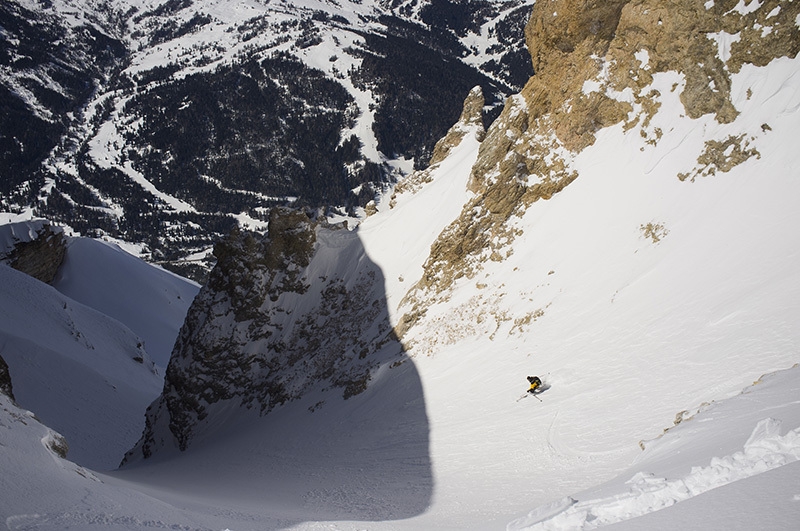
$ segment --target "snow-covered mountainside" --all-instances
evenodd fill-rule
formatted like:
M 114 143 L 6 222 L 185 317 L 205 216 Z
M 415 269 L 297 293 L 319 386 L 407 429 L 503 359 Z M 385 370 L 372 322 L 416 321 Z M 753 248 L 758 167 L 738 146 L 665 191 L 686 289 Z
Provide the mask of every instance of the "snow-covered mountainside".
M 163 376 L 178 332 L 183 323 L 189 306 L 199 290 L 198 285 L 174 274 L 137 259 L 114 243 L 82 237 L 73 237 L 68 240 L 64 261 L 52 283 L 59 292 L 122 323 L 140 337 L 148 354 Z
M 800 1 L 655 0 L 598 2 L 537 1 L 525 30 L 536 74 L 485 130 L 480 118 L 485 90 L 470 90 L 458 121 L 432 150 L 432 165 L 403 179 L 358 226 L 333 226 L 303 211 L 273 209 L 266 234 L 238 231 L 216 246 L 217 264 L 187 314 L 167 368 L 162 394 L 147 411 L 143 435 L 118 471 L 92 475 L 49 453 L 40 440 L 58 439 L 3 397 L 0 442 L 22 456 L 23 468 L 3 452 L 0 514 L 10 529 L 67 527 L 241 529 L 590 529 L 611 524 L 630 529 L 791 527 L 798 517 L 800 310 L 800 241 L 795 234 L 800 161 L 794 139 L 800 127 Z M 528 396 L 526 375 L 544 379 L 544 392 Z M 14 366 L 7 358 L 13 393 L 20 400 Z
M 215 247 L 216 264 L 207 284 L 195 299 L 177 341 L 166 376 L 163 397 L 149 410 L 145 435 L 129 457 L 149 457 L 163 447 L 186 450 L 195 438 L 219 429 L 220 419 L 231 416 L 231 408 L 253 409 L 264 414 L 285 403 L 302 398 L 314 389 L 339 392 L 345 400 L 367 390 L 372 374 L 382 367 L 395 369 L 408 361 L 403 345 L 398 341 L 389 314 L 387 280 L 365 250 L 361 231 L 348 230 L 345 222 L 336 226 L 313 222 L 302 212 L 274 208 L 266 235 L 235 233 Z M 453 163 L 447 160 L 448 148 L 474 150 L 483 131 L 481 122 L 482 94 L 476 87 L 468 99 L 461 119 L 437 145 L 434 166 L 404 182 L 401 188 L 408 191 L 441 172 L 453 169 Z M 418 241 L 413 257 L 422 257 L 443 226 L 433 223 L 419 232 L 404 219 L 404 230 Z M 430 184 L 432 200 L 439 202 L 441 192 L 454 189 L 452 205 L 437 212 L 455 216 L 465 197 L 465 187 L 446 183 L 444 188 Z M 322 409 L 323 400 L 310 409 Z M 462 176 L 469 167 L 461 162 Z M 424 209 L 435 213 L 434 204 Z M 389 227 L 380 232 L 391 235 Z
M 800 409 L 796 404 L 800 391 L 800 367 L 765 375 L 731 399 L 701 406 L 695 410 L 682 412 L 674 424 L 655 440 L 641 442 L 643 451 L 630 468 L 612 481 L 543 506 L 509 525 L 507 529 L 592 529 L 620 523 L 614 529 L 648 530 L 701 528 L 706 529 L 792 529 L 800 515 L 797 505 L 798 471 L 800 456 Z
M 35 412 L 40 421 L 69 437 L 70 457 L 78 463 L 99 470 L 113 469 L 128 445 L 134 442 L 143 424 L 138 416 L 158 392 L 161 379 L 138 338 L 120 323 L 62 295 L 52 287 L 3 265 L 0 269 L 2 300 L 0 331 L 3 358 L 8 365 L 15 399 L 22 405 Z
M 489 114 L 495 117 L 504 98 L 524 84 L 533 71 L 524 44 L 523 29 L 531 0 L 487 0 L 473 3 L 436 0 L 408 3 L 375 0 L 332 2 L 321 0 L 264 1 L 170 0 L 53 1 L 11 0 L 0 5 L 0 87 L 4 92 L 0 131 L 0 204 L 4 210 L 47 217 L 88 235 L 106 234 L 142 245 L 143 256 L 202 278 L 208 269 L 203 259 L 213 243 L 236 226 L 264 229 L 270 207 L 289 203 L 306 208 L 355 213 L 413 167 L 426 167 L 435 141 L 456 121 L 464 97 L 477 83 L 486 90 Z
M 81 465 L 100 470 L 114 469 L 140 434 L 144 424 L 141 413 L 159 393 L 171 349 L 188 308 L 198 289 L 194 283 L 146 263 L 109 243 L 83 238 L 67 237 L 40 220 L 28 223 L 14 223 L 0 226 L 0 354 L 7 365 L 14 397 L 22 406 L 35 411 L 38 419 L 68 438 L 70 458 Z M 54 255 L 63 260 L 53 268 L 52 287 L 30 276 L 52 262 Z M 63 240 L 61 252 L 53 252 L 50 244 L 55 235 Z M 19 256 L 23 256 L 30 267 L 20 267 Z

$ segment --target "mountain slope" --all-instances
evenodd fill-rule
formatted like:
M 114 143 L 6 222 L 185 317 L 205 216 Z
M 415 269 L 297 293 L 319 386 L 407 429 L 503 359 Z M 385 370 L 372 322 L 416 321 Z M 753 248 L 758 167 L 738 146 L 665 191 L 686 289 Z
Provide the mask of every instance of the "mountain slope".
M 8 365 L 14 396 L 22 406 L 35 411 L 41 420 L 67 437 L 70 459 L 98 470 L 115 468 L 143 428 L 142 412 L 158 393 L 173 344 L 191 301 L 198 289 L 193 283 L 144 262 L 109 243 L 73 237 L 64 237 L 62 232 L 40 220 L 0 226 L 0 256 L 26 274 L 2 264 L 2 323 L 0 327 L 0 353 Z M 52 287 L 29 276 L 45 269 L 52 280 Z
M 800 483 L 796 475 L 800 453 L 800 410 L 794 403 L 798 393 L 797 366 L 790 369 L 763 376 L 732 398 L 684 412 L 676 419 L 676 424 L 655 440 L 640 443 L 644 451 L 630 469 L 612 481 L 544 507 L 509 525 L 509 529 L 591 529 L 612 525 L 614 529 L 665 529 L 683 526 L 710 529 L 746 529 L 751 526 L 774 529 L 790 529 L 799 511 L 792 493 Z
M 313 210 L 334 208 L 352 215 L 414 167 L 426 167 L 434 144 L 457 118 L 462 100 L 475 84 L 483 86 L 490 114 L 512 90 L 520 88 L 532 72 L 524 47 L 522 27 L 528 15 L 524 2 L 485 1 L 464 12 L 464 3 L 416 2 L 414 9 L 379 1 L 332 3 L 312 0 L 279 3 L 151 0 L 80 3 L 63 0 L 41 5 L 27 0 L 15 0 L 3 11 L 6 31 L 0 35 L 5 49 L 3 86 L 10 98 L 1 118 L 10 125 L 3 137 L 12 149 L 1 176 L 3 210 L 33 213 L 68 225 L 86 235 L 106 234 L 142 245 L 142 255 L 203 279 L 208 266 L 197 258 L 234 227 L 263 229 L 270 207 L 290 203 Z M 52 68 L 88 80 L 84 91 L 69 91 L 67 74 L 49 83 Z M 58 39 L 57 53 L 33 45 L 46 39 Z M 47 90 L 62 93 L 67 101 L 54 105 Z M 97 59 L 82 37 L 93 36 Z
M 69 297 L 123 323 L 142 339 L 145 349 L 162 374 L 168 363 L 176 337 L 191 302 L 200 288 L 196 284 L 137 259 L 114 244 L 86 238 L 70 238 L 64 260 L 52 285 L 60 292 Z
M 678 411 L 734 394 L 765 372 L 789 366 L 797 361 L 798 334 L 793 329 L 800 278 L 793 268 L 795 215 L 788 198 L 795 195 L 794 154 L 789 141 L 797 127 L 796 51 L 787 36 L 796 33 L 794 5 L 778 9 L 768 3 L 744 14 L 721 5 L 697 16 L 726 25 L 711 39 L 690 28 L 688 39 L 706 38 L 697 54 L 712 53 L 718 62 L 705 75 L 726 86 L 724 94 L 693 87 L 695 73 L 681 61 L 659 63 L 647 40 L 631 40 L 646 14 L 639 5 L 622 3 L 572 14 L 566 6 L 537 5 L 528 28 L 533 31 L 557 12 L 557 21 L 531 45 L 541 70 L 521 94 L 510 99 L 502 115 L 486 133 L 466 185 L 471 194 L 452 196 L 466 202 L 454 221 L 449 207 L 431 211 L 422 202 L 427 181 L 464 179 L 466 172 L 419 174 L 395 198 L 396 211 L 386 206 L 357 229 L 369 256 L 385 273 L 389 313 L 420 374 L 432 427 L 431 446 L 439 500 L 471 500 L 457 517 L 446 501 L 431 517 L 436 524 L 465 528 L 520 509 L 534 496 L 544 502 L 558 490 L 578 490 L 611 477 L 639 452 L 637 442 L 669 425 Z M 548 373 L 547 403 L 523 417 L 506 413 L 526 373 Z M 775 59 L 748 58 L 744 48 L 726 47 L 726 31 L 738 28 L 744 36 L 768 19 L 782 31 L 763 32 Z M 479 441 L 463 460 L 443 457 L 466 440 Z M 499 495 L 479 504 L 470 487 L 478 482 Z M 419 225 L 441 232 L 430 244 L 417 243 Z M 591 20 L 614 27 L 598 33 L 584 30 Z M 558 128 L 560 116 L 570 105 L 569 127 Z M 660 18 L 671 25 L 682 12 L 666 11 Z M 544 484 L 529 485 L 531 474 L 554 479 Z M 417 200 L 421 202 L 402 216 L 401 204 Z M 551 92 L 561 78 L 567 95 Z M 579 64 L 590 52 L 607 54 Z M 559 40 L 560 31 L 571 37 L 568 46 Z
M 705 499 L 714 507 L 745 509 L 753 518 L 729 524 L 743 528 L 793 515 L 795 499 L 772 505 L 742 497 L 766 482 L 772 492 L 796 488 L 797 368 L 800 345 L 800 280 L 797 237 L 798 155 L 792 140 L 800 127 L 800 65 L 795 48 L 800 6 L 793 2 L 565 2 L 537 2 L 527 31 L 538 73 L 485 132 L 469 118 L 455 126 L 433 167 L 410 175 L 354 231 L 317 225 L 303 213 L 279 213 L 293 221 L 264 236 L 239 234 L 223 246 L 216 277 L 199 297 L 169 368 L 163 395 L 148 413 L 148 427 L 126 468 L 105 477 L 111 499 L 148 495 L 159 501 L 155 509 L 136 502 L 125 506 L 129 521 L 113 520 L 106 498 L 69 514 L 52 498 L 21 502 L 6 515 L 47 514 L 19 522 L 44 527 L 98 520 L 123 530 L 145 520 L 164 527 L 191 519 L 197 527 L 318 529 L 322 527 L 393 529 L 479 529 L 571 526 L 588 529 L 601 521 L 634 528 L 638 522 L 713 527 L 715 515 L 696 508 Z M 355 316 L 377 300 L 379 318 L 352 322 L 367 334 L 351 337 L 335 326 L 293 336 L 303 323 L 331 323 L 338 316 Z M 336 384 L 337 364 L 367 377 L 354 395 Z M 363 271 L 372 271 L 378 281 L 357 306 L 348 296 Z M 368 348 L 363 359 L 353 346 L 382 338 L 387 324 L 394 329 L 386 350 Z M 539 374 L 547 385 L 539 400 L 525 394 L 529 374 Z M 296 367 L 326 360 L 308 381 Z M 673 42 L 659 37 L 663 25 L 678 33 Z M 280 394 L 263 384 L 281 384 L 291 392 Z M 342 288 L 320 296 L 337 279 Z
M 2 356 L 8 365 L 15 398 L 24 407 L 36 412 L 39 419 L 69 438 L 71 460 L 98 470 L 115 468 L 126 448 L 133 443 L 142 427 L 141 412 L 157 394 L 161 379 L 138 338 L 120 323 L 62 295 L 54 289 L 3 264 L 0 268 L 2 297 L 0 336 L 2 343 Z

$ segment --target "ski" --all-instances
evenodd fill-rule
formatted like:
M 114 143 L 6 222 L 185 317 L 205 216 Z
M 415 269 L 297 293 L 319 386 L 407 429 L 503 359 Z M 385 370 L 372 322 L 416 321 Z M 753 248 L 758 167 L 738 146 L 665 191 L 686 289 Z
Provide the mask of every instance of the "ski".
M 543 402 L 542 399 L 534 394 L 528 393 L 526 392 L 517 399 L 516 400 L 517 403 L 528 396 L 532 396 L 541 402 Z

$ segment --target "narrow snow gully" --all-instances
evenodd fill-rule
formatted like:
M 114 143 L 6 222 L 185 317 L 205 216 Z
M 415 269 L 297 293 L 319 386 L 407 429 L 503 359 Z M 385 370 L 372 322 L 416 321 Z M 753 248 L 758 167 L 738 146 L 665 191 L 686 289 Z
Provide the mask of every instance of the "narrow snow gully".
M 193 505 L 206 514 L 229 514 L 233 526 L 239 514 L 253 515 L 261 528 L 289 527 L 312 521 L 385 521 L 411 518 L 421 514 L 430 506 L 434 484 L 429 445 L 429 422 L 420 374 L 390 324 L 383 271 L 367 256 L 357 231 L 319 226 L 315 250 L 301 277 L 308 286 L 301 294 L 285 291 L 259 308 L 264 317 L 255 331 L 252 322 L 233 323 L 251 333 L 240 348 L 231 342 L 225 359 L 247 359 L 249 370 L 235 374 L 229 371 L 214 372 L 216 386 L 225 385 L 226 397 L 210 404 L 203 399 L 204 416 L 184 427 L 190 437 L 185 452 L 178 451 L 172 432 L 173 406 L 157 402 L 152 406 L 145 437 L 151 454 L 143 460 L 140 445 L 130 453 L 131 460 L 112 476 L 130 487 L 177 506 Z M 177 347 L 169 366 L 175 363 L 201 387 L 213 370 L 213 358 L 206 358 L 203 367 L 192 369 L 195 359 Z M 270 410 L 258 408 L 259 392 L 279 387 L 288 399 Z M 193 338 L 230 336 L 209 318 L 208 326 L 194 331 Z M 343 387 L 341 382 L 355 374 L 368 374 L 362 389 L 354 393 L 351 385 Z M 195 302 L 206 300 L 202 290 Z M 209 293 L 209 300 L 225 295 Z M 203 346 L 195 342 L 192 353 Z

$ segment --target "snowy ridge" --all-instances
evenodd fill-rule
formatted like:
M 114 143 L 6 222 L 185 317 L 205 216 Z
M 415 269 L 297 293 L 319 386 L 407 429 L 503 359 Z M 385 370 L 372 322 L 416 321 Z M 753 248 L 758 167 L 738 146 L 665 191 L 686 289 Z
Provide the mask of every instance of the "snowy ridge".
M 1 263 L 0 332 L 0 353 L 9 366 L 16 399 L 25 407 L 36 412 L 40 419 L 66 436 L 70 459 L 98 470 L 114 469 L 144 428 L 141 413 L 158 394 L 171 349 L 190 303 L 199 288 L 195 284 L 144 262 L 111 244 L 72 236 L 68 241 L 65 259 L 51 287 Z M 2 226 L 0 231 L 9 245 L 30 240 L 36 237 L 45 222 L 21 222 Z
M 13 250 L 16 244 L 29 242 L 35 239 L 44 226 L 50 224 L 45 220 L 31 220 L 31 221 L 11 223 L 0 225 L 0 259 L 6 258 Z
M 113 243 L 85 238 L 71 238 L 68 242 L 66 257 L 53 284 L 58 291 L 119 321 L 132 330 L 142 339 L 145 349 L 162 374 L 167 365 L 176 337 L 189 306 L 199 290 L 199 286 L 170 272 L 139 260 Z M 125 278 L 127 282 L 120 282 L 119 278 Z
M 158 393 L 161 379 L 138 338 L 120 323 L 62 295 L 54 289 L 2 264 L 0 268 L 0 301 L 0 337 L 2 341 L 2 355 L 9 366 L 16 399 L 51 427 L 69 436 L 72 446 L 71 459 L 99 470 L 115 468 L 127 447 L 134 442 L 144 423 L 136 417 Z

